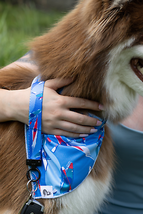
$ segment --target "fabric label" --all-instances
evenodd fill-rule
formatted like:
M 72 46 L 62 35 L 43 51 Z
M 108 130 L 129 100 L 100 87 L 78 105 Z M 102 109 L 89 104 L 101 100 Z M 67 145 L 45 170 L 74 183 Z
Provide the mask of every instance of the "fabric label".
M 51 186 L 40 186 L 41 190 L 41 194 L 42 198 L 53 198 L 53 187 Z

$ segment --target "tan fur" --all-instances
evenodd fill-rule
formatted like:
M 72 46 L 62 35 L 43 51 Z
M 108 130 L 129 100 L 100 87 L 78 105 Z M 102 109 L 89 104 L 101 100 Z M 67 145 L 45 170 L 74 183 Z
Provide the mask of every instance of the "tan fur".
M 108 54 L 111 49 L 122 42 L 130 38 L 131 35 L 136 37 L 138 31 L 138 37 L 142 35 L 143 24 L 140 20 L 142 15 L 143 5 L 140 1 L 127 2 L 121 7 L 112 8 L 111 0 L 82 0 L 71 13 L 70 13 L 47 34 L 35 39 L 30 45 L 30 47 L 33 51 L 33 58 L 38 65 L 43 80 L 45 80 L 57 77 L 62 78 L 72 77 L 75 81 L 69 86 L 64 89 L 63 94 L 73 96 L 86 98 L 100 102 L 106 106 L 112 103 L 112 100 L 107 93 L 103 83 L 107 72 L 109 56 Z M 1 165 L 0 170 L 0 209 L 13 209 L 16 214 L 28 196 L 28 193 L 26 189 L 26 175 L 27 168 L 25 164 L 26 156 L 25 152 L 23 124 L 16 122 L 0 123 L 0 161 Z M 105 181 L 109 171 L 113 169 L 114 163 L 114 152 L 109 133 L 106 126 L 106 132 L 100 152 L 99 156 L 90 176 L 97 181 L 99 180 L 103 182 Z M 17 89 L 29 87 L 35 75 L 30 71 L 25 71 L 25 69 L 19 68 L 12 70 L 2 70 L 0 73 L 0 86 L 10 89 Z M 62 208 L 62 204 L 60 204 L 59 200 L 48 200 L 45 204 L 45 213 L 50 214 L 57 214 L 59 208 Z

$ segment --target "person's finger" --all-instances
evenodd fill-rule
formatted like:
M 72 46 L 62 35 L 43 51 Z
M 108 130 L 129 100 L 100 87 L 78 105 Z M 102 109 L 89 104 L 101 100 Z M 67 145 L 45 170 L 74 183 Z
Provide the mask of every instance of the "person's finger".
M 72 83 L 73 79 L 72 78 L 66 79 L 60 79 L 56 78 L 56 79 L 47 80 L 45 83 L 45 86 L 50 88 L 54 90 L 56 90 L 65 86 L 70 85 L 68 84 Z
M 65 121 L 59 121 L 56 123 L 56 127 L 55 128 L 64 130 L 65 131 L 73 133 L 86 134 L 96 133 L 97 131 L 98 130 L 93 127 L 85 126 L 83 126 L 69 122 Z
M 104 110 L 104 109 L 103 105 L 99 104 L 98 102 L 92 101 L 85 99 L 73 97 L 64 96 L 60 95 L 62 100 L 63 100 L 63 105 L 65 105 L 65 107 L 70 108 L 80 108 L 84 109 L 99 110 Z M 51 89 L 56 90 L 70 84 L 73 81 L 72 78 L 66 79 L 60 79 L 56 78 L 56 79 L 47 80 L 45 83 L 45 86 Z
M 99 104 L 98 102 L 92 101 L 85 99 L 73 97 L 64 96 L 66 97 L 63 97 L 64 101 L 63 104 L 64 102 L 65 107 L 70 108 L 75 108 L 84 109 L 88 109 L 97 111 L 104 110 L 104 109 L 103 105 Z
M 98 120 L 98 119 L 85 115 L 72 111 L 67 110 L 63 110 L 65 111 L 61 114 L 59 119 L 62 120 L 67 121 L 72 123 L 81 125 L 86 126 L 97 126 L 101 125 L 101 121 Z
M 87 134 L 82 134 L 74 133 L 66 131 L 59 129 L 53 129 L 49 132 L 47 133 L 50 134 L 55 135 L 59 135 L 63 136 L 77 138 L 82 137 L 86 137 L 89 135 Z

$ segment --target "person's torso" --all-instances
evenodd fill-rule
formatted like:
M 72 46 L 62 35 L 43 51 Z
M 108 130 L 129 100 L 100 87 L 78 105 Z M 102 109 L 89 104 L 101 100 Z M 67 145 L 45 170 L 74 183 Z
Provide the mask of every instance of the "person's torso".
M 110 194 L 106 199 L 106 203 L 102 206 L 101 211 L 102 214 L 143 214 L 143 132 L 139 131 L 136 131 L 125 126 L 120 124 L 116 125 L 109 124 L 111 131 L 115 149 L 117 161 L 116 168 L 114 172 L 114 181 L 112 190 Z

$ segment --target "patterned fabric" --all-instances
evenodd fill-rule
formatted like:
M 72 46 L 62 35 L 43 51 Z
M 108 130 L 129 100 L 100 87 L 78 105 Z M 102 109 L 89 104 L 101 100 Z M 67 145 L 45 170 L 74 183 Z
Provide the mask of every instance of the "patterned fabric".
M 102 121 L 102 125 L 97 127 L 98 131 L 93 134 L 91 134 L 84 138 L 70 138 L 64 136 L 60 136 L 45 134 L 41 133 L 42 104 L 44 82 L 40 81 L 39 77 L 34 79 L 31 87 L 31 91 L 29 113 L 29 126 L 25 125 L 26 150 L 27 154 L 27 159 L 42 160 L 42 166 L 36 167 L 41 171 L 41 176 L 38 182 L 38 189 L 36 182 L 32 187 L 35 192 L 33 196 L 35 198 L 54 198 L 59 197 L 72 191 L 80 185 L 82 181 L 86 178 L 91 171 L 95 163 L 98 156 L 104 135 L 104 127 L 105 121 Z M 36 179 L 37 175 L 34 170 L 31 174 L 31 179 Z M 90 113 L 89 116 L 96 117 Z

